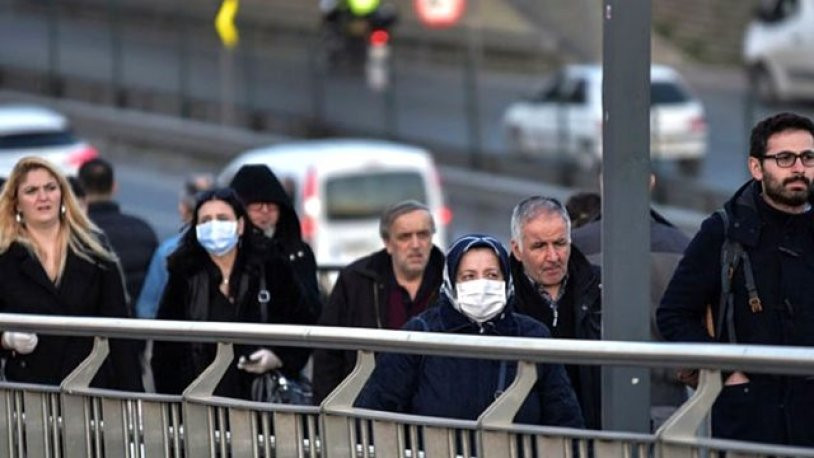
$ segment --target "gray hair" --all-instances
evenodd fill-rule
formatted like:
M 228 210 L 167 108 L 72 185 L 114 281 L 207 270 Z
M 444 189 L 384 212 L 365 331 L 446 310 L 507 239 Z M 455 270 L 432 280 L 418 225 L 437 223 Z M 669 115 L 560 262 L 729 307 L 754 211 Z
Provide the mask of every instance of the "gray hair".
M 428 206 L 416 200 L 405 200 L 388 207 L 382 214 L 380 219 L 379 230 L 380 235 L 383 240 L 388 240 L 392 225 L 397 218 L 405 214 L 418 210 L 425 211 L 430 216 L 431 228 L 432 232 L 435 233 L 435 223 L 430 210 Z
M 535 196 L 531 196 L 518 203 L 513 209 L 511 219 L 511 236 L 514 241 L 518 243 L 522 241 L 522 232 L 523 228 L 528 222 L 542 214 L 555 214 L 560 216 L 566 225 L 566 235 L 570 243 L 571 237 L 571 221 L 569 216 L 567 210 L 560 201 L 551 197 Z

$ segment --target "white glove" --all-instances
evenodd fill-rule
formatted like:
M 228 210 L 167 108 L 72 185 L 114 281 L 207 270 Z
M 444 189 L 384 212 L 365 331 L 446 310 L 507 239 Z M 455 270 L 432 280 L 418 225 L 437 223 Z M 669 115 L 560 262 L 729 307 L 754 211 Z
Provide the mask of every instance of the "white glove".
M 4 348 L 15 351 L 21 354 L 29 354 L 33 352 L 38 343 L 38 336 L 34 333 L 12 332 L 3 332 L 1 341 Z
M 248 359 L 244 356 L 240 357 L 237 364 L 237 368 L 250 373 L 260 374 L 273 369 L 277 369 L 283 366 L 282 362 L 276 354 L 269 349 L 261 348 L 250 355 Z

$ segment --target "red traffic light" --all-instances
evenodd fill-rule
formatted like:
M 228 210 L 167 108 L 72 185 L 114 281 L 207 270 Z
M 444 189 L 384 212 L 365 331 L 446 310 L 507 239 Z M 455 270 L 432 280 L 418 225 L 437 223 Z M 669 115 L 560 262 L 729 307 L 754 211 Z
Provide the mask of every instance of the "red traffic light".
M 388 31 L 382 29 L 378 29 L 373 31 L 370 35 L 369 40 L 370 45 L 375 47 L 388 45 L 389 39 L 389 35 Z

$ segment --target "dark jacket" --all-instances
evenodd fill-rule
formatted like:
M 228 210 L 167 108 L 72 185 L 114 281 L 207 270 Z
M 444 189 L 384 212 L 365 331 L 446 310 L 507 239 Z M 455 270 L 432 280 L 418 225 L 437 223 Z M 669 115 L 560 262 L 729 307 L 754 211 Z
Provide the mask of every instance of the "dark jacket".
M 599 268 L 590 264 L 582 253 L 572 245 L 568 266 L 568 278 L 565 292 L 559 306 L 570 306 L 575 317 L 573 335 L 578 339 L 601 340 L 601 296 Z M 601 429 L 601 399 L 600 395 L 601 377 L 600 366 L 566 366 L 567 370 L 579 374 L 579 382 L 573 385 L 581 407 L 586 427 L 593 429 Z M 548 307 L 539 293 L 525 273 L 522 263 L 512 256 L 511 263 L 516 299 L 516 310 L 540 321 L 547 326 L 551 325 L 546 315 L 542 312 L 544 307 Z
M 5 313 L 105 317 L 117 318 L 130 317 L 126 306 L 122 276 L 117 263 L 99 260 L 90 263 L 69 249 L 62 277 L 58 286 L 51 282 L 38 259 L 23 246 L 14 242 L 5 253 L 0 254 L 0 312 Z M 22 355 L 5 350 L 1 353 L 7 360 L 5 372 L 10 381 L 57 385 L 82 361 L 89 355 L 93 345 L 93 338 L 38 334 L 38 343 L 32 354 Z M 94 379 L 92 386 L 142 392 L 141 372 L 136 349 L 132 343 L 114 339 L 110 341 L 111 354 Z
M 271 241 L 271 247 L 283 258 L 290 262 L 301 290 L 306 297 L 306 302 L 316 309 L 314 313 L 319 316 L 322 306 L 317 277 L 317 269 L 315 257 L 311 248 L 302 238 L 302 231 L 299 219 L 295 211 L 290 197 L 277 177 L 271 170 L 264 166 L 263 173 L 251 167 L 262 167 L 258 165 L 249 165 L 245 173 L 242 168 L 233 179 L 231 185 L 242 198 L 246 204 L 257 202 L 272 202 L 278 206 L 279 214 Z M 264 238 L 263 232 L 255 228 L 255 237 Z M 255 240 L 256 245 L 263 242 Z
M 388 306 L 389 282 L 392 275 L 392 261 L 390 255 L 384 249 L 359 259 L 342 269 L 320 320 L 320 325 L 333 326 L 375 328 L 385 328 L 388 321 Z M 356 353 L 352 351 L 319 349 L 314 351 L 314 371 L 313 384 L 316 401 L 321 402 L 352 370 L 356 362 Z M 444 262 L 444 254 L 434 245 L 418 291 L 429 291 L 433 294 L 428 303 L 433 305 L 441 285 Z
M 90 218 L 104 233 L 113 250 L 119 258 L 126 279 L 126 290 L 131 301 L 135 301 L 141 290 L 153 253 L 158 245 L 158 239 L 152 227 L 142 219 L 135 216 L 122 213 L 118 204 L 112 201 L 96 202 L 89 204 L 88 213 Z
M 760 182 L 749 181 L 724 205 L 730 217 L 728 233 L 732 239 L 740 243 L 749 257 L 763 311 L 751 311 L 745 286 L 742 266 L 735 270 L 733 281 L 735 342 L 748 344 L 814 346 L 814 246 L 814 211 L 793 215 L 781 212 L 769 206 L 762 198 Z M 814 444 L 814 379 L 747 373 L 750 383 L 724 387 L 713 408 L 713 434 L 717 437 L 810 446 Z M 667 340 L 685 342 L 713 342 L 703 323 L 707 304 L 712 305 L 714 319 L 717 324 L 721 276 L 720 251 L 724 236 L 722 220 L 719 215 L 713 214 L 703 222 L 701 228 L 691 242 L 666 291 L 657 313 L 659 329 Z M 717 340 L 730 342 L 726 324 Z
M 651 209 L 650 214 L 650 252 L 651 340 L 656 341 L 664 340 L 657 328 L 655 316 L 656 310 L 669 281 L 690 240 L 687 236 L 656 211 Z M 676 370 L 671 368 L 651 370 L 651 404 L 658 407 L 667 406 L 677 407 L 687 400 L 686 386 L 676 378 Z M 578 247 L 592 264 L 601 265 L 602 261 L 601 230 L 601 215 L 593 221 L 572 231 L 572 244 Z M 654 410 L 653 420 L 661 422 L 662 411 Z
M 262 323 L 258 297 L 261 274 L 265 271 L 266 285 L 270 294 L 267 323 L 313 325 L 318 318 L 303 303 L 303 297 L 294 279 L 290 265 L 278 257 L 269 256 L 264 253 L 247 253 L 251 249 L 240 249 L 229 282 L 234 298 L 235 322 Z M 169 258 L 169 277 L 157 314 L 158 319 L 201 321 L 211 320 L 213 310 L 211 304 L 219 295 L 218 286 L 222 280 L 220 272 L 207 253 L 200 249 L 189 256 Z M 155 379 L 156 390 L 161 393 L 179 394 L 213 361 L 216 350 L 215 344 L 155 341 L 153 349 L 152 367 Z M 248 399 L 250 395 L 250 385 L 255 375 L 236 370 L 236 361 L 241 356 L 248 356 L 259 347 L 253 346 L 235 345 L 235 361 L 223 377 L 215 393 L 220 396 Z M 297 376 L 305 365 L 310 354 L 310 349 L 285 347 L 269 347 L 284 362 L 281 371 L 291 377 Z
M 376 367 L 355 403 L 356 407 L 429 416 L 474 420 L 513 382 L 518 364 L 513 361 L 506 361 L 407 354 L 382 353 L 377 355 Z M 527 424 L 578 427 L 584 426 L 578 403 L 562 364 L 537 364 L 538 380 L 515 417 L 515 422 Z M 482 328 L 454 309 L 445 296 L 441 296 L 438 304 L 408 321 L 403 330 L 513 337 L 551 337 L 548 329 L 540 323 L 524 315 L 506 311 L 484 324 Z

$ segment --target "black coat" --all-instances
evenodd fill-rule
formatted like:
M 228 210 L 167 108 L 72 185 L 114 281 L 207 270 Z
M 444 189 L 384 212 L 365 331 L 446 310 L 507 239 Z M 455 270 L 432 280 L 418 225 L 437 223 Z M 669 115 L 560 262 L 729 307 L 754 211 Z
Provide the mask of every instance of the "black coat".
M 651 209 L 650 214 L 650 295 L 651 301 L 650 319 L 651 338 L 654 342 L 664 340 L 657 328 L 655 314 L 662 296 L 690 240 L 686 235 L 657 212 Z M 677 379 L 675 368 L 658 368 L 651 370 L 651 405 L 661 407 L 668 406 L 677 407 L 687 400 L 686 386 Z M 572 241 L 592 264 L 602 265 L 601 219 L 598 217 L 593 221 L 572 231 Z M 655 409 L 653 419 L 660 422 L 663 412 Z
M 125 277 L 128 296 L 131 301 L 135 301 L 141 290 L 152 256 L 158 245 L 158 239 L 150 225 L 140 218 L 122 213 L 117 203 L 110 201 L 105 202 L 96 202 L 89 204 L 88 215 L 93 222 L 104 232 L 110 245 L 119 258 Z
M 742 245 L 749 257 L 754 274 L 758 295 L 762 302 L 762 311 L 753 311 L 749 305 L 742 268 L 736 269 L 732 282 L 734 297 L 734 329 L 737 343 L 776 345 L 814 346 L 814 257 L 814 211 L 793 215 L 781 212 L 768 206 L 763 199 L 759 182 L 749 181 L 724 205 L 730 216 L 728 234 Z M 713 408 L 713 435 L 736 439 L 812 446 L 814 440 L 814 379 L 801 377 L 787 377 L 748 373 L 750 383 L 724 387 Z M 704 325 L 705 308 L 710 304 L 717 324 L 721 277 L 720 251 L 723 241 L 723 223 L 719 215 L 714 214 L 703 222 L 701 228 L 689 245 L 664 295 L 657 313 L 659 329 L 667 340 L 685 342 L 713 342 Z M 726 343 L 731 339 L 723 325 L 724 333 L 716 339 Z
M 270 256 L 266 253 L 246 253 L 251 249 L 240 249 L 229 282 L 235 297 L 234 305 L 237 322 L 262 323 L 258 294 L 261 288 L 260 284 L 261 272 L 265 271 L 266 286 L 270 293 L 266 323 L 314 325 L 318 318 L 305 303 L 289 264 L 278 257 Z M 180 258 L 171 256 L 169 264 L 169 277 L 157 314 L 157 319 L 201 321 L 209 320 L 212 312 L 210 305 L 216 296 L 221 279 L 220 271 L 204 251 L 200 249 L 187 256 Z M 213 361 L 217 345 L 191 342 L 175 342 L 155 341 L 153 349 L 152 367 L 157 392 L 178 395 Z M 221 396 L 249 399 L 250 395 L 250 385 L 254 375 L 236 369 L 237 357 L 249 355 L 259 347 L 238 345 L 235 348 L 235 361 L 225 375 L 215 393 Z M 300 374 L 310 355 L 310 349 L 270 346 L 271 350 L 283 361 L 283 367 L 279 370 L 292 378 Z
M 100 260 L 90 262 L 78 256 L 69 250 L 61 281 L 57 287 L 51 282 L 38 259 L 20 244 L 13 243 L 6 252 L 0 255 L 0 310 L 4 313 L 105 317 L 129 317 L 126 305 L 121 272 L 116 263 Z M 57 385 L 90 353 L 94 340 L 89 337 L 74 337 L 38 334 L 38 344 L 32 354 L 24 355 L 4 350 L 3 354 L 7 359 L 5 371 L 8 379 L 13 381 Z M 125 342 L 112 339 L 110 343 L 111 353 L 94 380 L 92 386 L 142 392 L 141 372 L 136 350 L 132 342 Z
M 342 269 L 320 320 L 320 325 L 349 327 L 384 328 L 388 322 L 388 283 L 392 275 L 392 259 L 384 249 L 359 259 Z M 356 362 L 356 351 L 318 349 L 314 353 L 314 370 L 313 385 L 316 402 L 321 402 L 352 370 Z M 441 284 L 444 264 L 444 255 L 437 247 L 433 247 L 422 280 L 420 291 L 432 291 L 433 296 L 429 300 L 429 305 L 434 303 Z
M 560 302 L 560 307 L 570 307 L 574 317 L 574 337 L 578 339 L 597 340 L 601 339 L 601 289 L 599 268 L 590 264 L 582 253 L 572 245 L 568 266 L 568 278 L 564 295 Z M 579 382 L 574 384 L 574 389 L 581 407 L 586 427 L 593 429 L 601 429 L 601 371 L 599 366 L 567 366 L 566 370 L 579 375 Z M 515 290 L 517 312 L 529 315 L 549 327 L 551 326 L 550 319 L 542 311 L 548 306 L 525 273 L 522 263 L 512 255 L 510 260 Z

